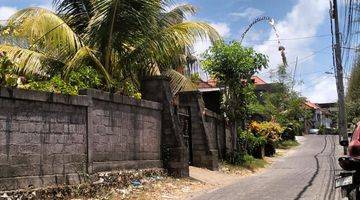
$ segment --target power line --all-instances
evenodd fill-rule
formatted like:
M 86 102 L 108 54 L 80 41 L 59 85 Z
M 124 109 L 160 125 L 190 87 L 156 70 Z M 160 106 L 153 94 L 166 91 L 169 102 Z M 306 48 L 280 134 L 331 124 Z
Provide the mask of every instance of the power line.
M 282 39 L 280 38 L 281 41 L 285 41 L 298 40 L 310 39 L 315 38 L 327 37 L 331 37 L 331 34 L 326 34 L 322 35 L 316 35 L 308 36 L 300 37 L 290 38 L 286 38 Z M 269 40 L 264 40 L 257 42 L 253 42 L 249 41 L 251 42 L 245 40 L 247 44 L 248 43 L 260 43 L 264 42 L 269 41 L 277 42 L 277 40 L 273 39 Z
M 302 62 L 298 62 L 299 63 L 297 64 L 302 63 L 312 57 L 319 53 L 320 53 L 329 48 L 333 46 L 332 45 L 328 45 L 330 46 L 327 46 L 323 48 L 318 50 L 307 56 L 300 58 L 301 59 L 297 60 Z M 291 64 L 295 64 L 296 62 L 295 60 L 295 62 L 289 63 L 289 65 Z

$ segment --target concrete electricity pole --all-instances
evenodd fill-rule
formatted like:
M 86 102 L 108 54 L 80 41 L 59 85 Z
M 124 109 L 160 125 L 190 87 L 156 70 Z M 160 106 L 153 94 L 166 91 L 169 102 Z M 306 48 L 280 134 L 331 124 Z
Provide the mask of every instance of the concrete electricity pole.
M 336 44 L 333 46 L 335 54 L 336 71 L 335 75 L 337 80 L 338 104 L 339 108 L 338 118 L 338 122 L 340 133 L 339 132 L 340 137 L 340 141 L 348 141 L 347 129 L 347 125 L 345 113 L 345 98 L 344 89 L 343 74 L 343 70 L 341 54 L 341 44 L 339 27 L 338 8 L 337 0 L 333 0 L 332 16 L 330 17 L 334 20 L 335 30 L 335 36 Z M 346 156 L 347 152 L 347 147 L 344 147 L 344 153 Z

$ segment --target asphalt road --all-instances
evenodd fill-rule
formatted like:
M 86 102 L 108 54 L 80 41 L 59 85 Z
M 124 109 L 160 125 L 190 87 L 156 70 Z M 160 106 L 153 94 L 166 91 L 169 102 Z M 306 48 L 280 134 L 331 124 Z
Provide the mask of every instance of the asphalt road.
M 305 137 L 303 144 L 287 156 L 278 160 L 270 167 L 260 174 L 253 176 L 247 177 L 234 184 L 205 194 L 194 199 L 199 200 L 226 200 L 230 199 L 259 200 L 290 200 L 307 199 L 326 200 L 339 199 L 339 191 L 334 189 L 334 177 L 340 169 L 337 163 L 337 155 L 340 155 L 341 150 L 338 144 L 338 136 L 326 136 L 310 135 Z

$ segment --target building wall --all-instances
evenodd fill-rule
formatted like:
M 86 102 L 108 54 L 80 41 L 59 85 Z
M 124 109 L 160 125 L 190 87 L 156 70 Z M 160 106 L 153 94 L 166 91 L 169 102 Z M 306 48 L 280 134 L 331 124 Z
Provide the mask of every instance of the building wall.
M 0 191 L 24 188 L 78 183 L 82 181 L 84 174 L 117 169 L 132 169 L 161 167 L 162 163 L 160 159 L 161 117 L 162 104 L 145 100 L 137 101 L 127 97 L 91 90 L 86 91 L 80 96 L 69 96 L 23 90 L 1 88 L 0 93 Z

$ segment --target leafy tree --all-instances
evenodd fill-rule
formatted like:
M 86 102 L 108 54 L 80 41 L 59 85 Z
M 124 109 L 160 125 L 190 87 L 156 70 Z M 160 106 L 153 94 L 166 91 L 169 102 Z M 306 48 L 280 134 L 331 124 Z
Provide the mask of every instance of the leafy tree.
M 10 35 L 14 35 L 15 31 L 22 42 L 22 45 L 11 43 L 0 45 L 0 51 L 6 51 L 10 59 L 16 63 L 18 73 L 47 77 L 58 75 L 69 77 L 70 72 L 84 66 L 91 66 L 101 74 L 103 84 L 107 89 L 113 88 L 117 91 L 123 91 L 129 83 L 139 89 L 141 77 L 147 75 L 159 75 L 177 67 L 181 56 L 184 52 L 185 47 L 192 45 L 196 39 L 208 37 L 214 40 L 220 39 L 218 33 L 210 26 L 204 22 L 185 21 L 185 15 L 195 13 L 195 8 L 189 4 L 178 6 L 168 12 L 166 8 L 172 5 L 167 0 L 135 0 L 129 1 L 107 0 L 102 1 L 86 0 L 54 0 L 59 15 L 41 8 L 30 8 L 21 10 L 9 19 Z M 171 78 L 175 77 L 183 79 L 174 79 L 174 84 L 183 84 L 180 88 L 187 84 L 182 75 L 172 71 L 167 73 Z
M 348 121 L 355 124 L 359 121 L 360 121 L 360 59 L 357 59 L 357 60 L 354 65 L 352 70 L 349 82 L 347 95 L 346 98 L 346 108 Z
M 284 127 L 291 127 L 299 135 L 301 127 L 304 127 L 304 122 L 311 117 L 310 111 L 306 109 L 305 105 L 306 99 L 302 97 L 296 92 L 292 88 L 293 83 L 284 65 L 280 65 L 276 76 L 276 82 L 272 86 L 274 91 L 262 94 L 263 103 L 255 104 L 253 109 L 255 113 L 259 114 L 263 116 L 268 120 L 275 121 L 279 123 Z
M 235 123 L 235 127 L 242 123 L 244 129 L 244 122 L 249 114 L 249 109 L 248 105 L 255 100 L 254 90 L 252 85 L 251 78 L 254 74 L 263 68 L 267 67 L 268 60 L 266 56 L 256 52 L 251 48 L 244 47 L 238 42 L 235 41 L 228 44 L 223 42 L 218 42 L 210 49 L 205 53 L 203 65 L 205 70 L 219 81 L 219 85 L 226 88 L 224 90 L 223 107 L 227 117 L 230 121 Z

